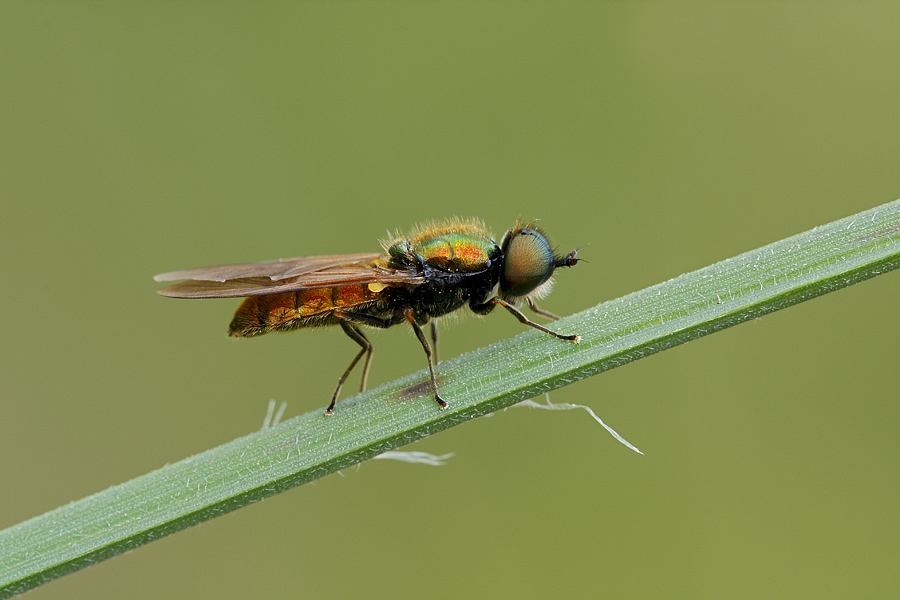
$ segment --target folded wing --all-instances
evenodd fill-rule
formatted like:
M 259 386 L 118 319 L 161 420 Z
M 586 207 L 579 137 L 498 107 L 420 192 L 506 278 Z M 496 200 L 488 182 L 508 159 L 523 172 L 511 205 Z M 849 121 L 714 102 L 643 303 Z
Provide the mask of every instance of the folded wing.
M 163 288 L 157 292 L 162 296 L 179 298 L 210 298 L 266 295 L 306 289 L 336 287 L 351 285 L 375 283 L 389 284 L 396 283 L 420 283 L 425 280 L 416 273 L 391 268 L 379 259 L 380 253 L 356 254 L 301 257 L 275 261 L 206 267 L 165 273 L 153 277 L 157 281 L 189 280 Z

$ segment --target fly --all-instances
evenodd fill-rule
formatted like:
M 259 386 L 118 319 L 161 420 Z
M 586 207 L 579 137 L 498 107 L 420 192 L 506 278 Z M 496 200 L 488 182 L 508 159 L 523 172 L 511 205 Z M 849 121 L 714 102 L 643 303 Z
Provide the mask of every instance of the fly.
M 558 317 L 537 307 L 534 300 L 549 293 L 555 268 L 575 266 L 577 249 L 562 257 L 555 254 L 545 234 L 532 224 L 517 223 L 497 244 L 479 221 L 454 219 L 420 226 L 411 233 L 383 243 L 383 253 L 312 256 L 265 262 L 199 268 L 156 275 L 155 281 L 187 280 L 158 290 L 162 296 L 181 298 L 209 298 L 244 297 L 227 331 L 232 337 L 251 337 L 275 331 L 288 331 L 302 328 L 337 325 L 361 348 L 341 377 L 325 414 L 332 415 L 341 389 L 355 366 L 365 357 L 359 391 L 365 391 L 373 349 L 361 327 L 388 328 L 403 322 L 409 323 L 426 353 L 434 399 L 442 410 L 448 406 L 439 394 L 433 366 L 437 361 L 437 330 L 433 320 L 467 305 L 476 314 L 485 315 L 501 305 L 524 324 L 560 339 L 578 343 L 580 336 L 560 334 L 528 319 L 517 307 L 526 304 L 535 313 L 555 321 Z M 431 344 L 421 327 L 430 324 Z

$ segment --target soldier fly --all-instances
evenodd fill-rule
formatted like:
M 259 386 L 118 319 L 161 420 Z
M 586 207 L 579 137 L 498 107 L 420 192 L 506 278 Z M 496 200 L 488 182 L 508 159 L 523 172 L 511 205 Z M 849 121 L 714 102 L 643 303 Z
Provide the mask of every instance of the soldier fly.
M 555 254 L 545 234 L 531 223 L 517 223 L 497 244 L 478 220 L 453 219 L 419 226 L 409 236 L 398 236 L 383 244 L 384 253 L 313 256 L 254 263 L 199 268 L 156 275 L 155 281 L 188 280 L 157 291 L 163 296 L 179 298 L 209 298 L 244 297 L 227 331 L 233 337 L 251 337 L 271 332 L 336 325 L 361 348 L 340 378 L 325 414 L 332 415 L 340 391 L 355 366 L 364 358 L 360 390 L 364 392 L 374 349 L 361 327 L 388 328 L 403 322 L 409 323 L 426 353 L 434 399 L 442 410 L 448 405 L 440 396 L 434 372 L 438 334 L 433 319 L 468 305 L 475 314 L 485 315 L 501 305 L 522 323 L 562 340 L 580 342 L 578 335 L 562 335 L 530 320 L 516 307 L 525 304 L 535 313 L 556 321 L 558 317 L 537 307 L 535 300 L 549 293 L 555 268 L 577 265 L 577 249 L 562 257 Z M 431 345 L 421 328 L 431 324 Z

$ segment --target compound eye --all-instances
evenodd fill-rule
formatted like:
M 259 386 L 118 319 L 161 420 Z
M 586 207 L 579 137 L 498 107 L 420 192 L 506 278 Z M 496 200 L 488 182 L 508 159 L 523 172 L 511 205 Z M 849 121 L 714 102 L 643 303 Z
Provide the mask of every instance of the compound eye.
M 523 229 L 508 236 L 504 249 L 504 264 L 500 284 L 500 288 L 502 292 L 511 296 L 520 297 L 528 295 L 551 277 L 555 267 L 555 258 L 548 241 L 540 232 L 530 229 Z

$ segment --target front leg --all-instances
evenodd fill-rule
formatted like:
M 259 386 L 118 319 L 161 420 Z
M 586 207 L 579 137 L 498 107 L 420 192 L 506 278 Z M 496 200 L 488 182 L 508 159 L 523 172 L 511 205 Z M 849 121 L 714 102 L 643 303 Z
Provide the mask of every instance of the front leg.
M 491 312 L 496 305 L 503 306 L 522 323 L 562 340 L 572 341 L 576 343 L 580 342 L 581 338 L 577 335 L 563 335 L 546 328 L 530 320 L 520 311 L 515 307 L 498 297 L 495 297 L 482 304 L 470 304 L 470 307 L 476 314 L 485 315 Z M 536 308 L 530 300 L 528 301 L 533 310 Z M 536 310 L 540 314 L 544 314 Z
M 551 320 L 555 321 L 561 318 L 557 315 L 548 311 L 541 309 L 535 304 L 534 300 L 530 298 L 526 298 L 529 308 L 535 313 Z

